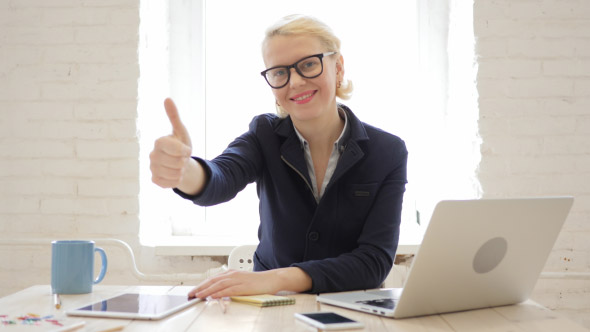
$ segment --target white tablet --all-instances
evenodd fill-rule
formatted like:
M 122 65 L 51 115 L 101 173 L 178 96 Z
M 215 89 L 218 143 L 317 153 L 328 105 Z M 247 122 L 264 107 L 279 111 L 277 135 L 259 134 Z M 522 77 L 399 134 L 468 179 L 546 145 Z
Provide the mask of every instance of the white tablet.
M 65 311 L 67 315 L 76 316 L 90 316 L 95 317 L 118 318 L 137 319 L 156 320 L 161 319 L 190 306 L 200 301 L 200 299 L 188 299 L 186 295 L 151 294 L 133 293 L 126 293 L 111 298 L 90 304 L 74 310 Z

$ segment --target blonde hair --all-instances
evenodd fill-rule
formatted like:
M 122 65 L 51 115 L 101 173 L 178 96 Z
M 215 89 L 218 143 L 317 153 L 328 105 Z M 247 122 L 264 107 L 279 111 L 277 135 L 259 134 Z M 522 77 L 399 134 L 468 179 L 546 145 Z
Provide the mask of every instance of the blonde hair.
M 266 31 L 263 43 L 263 47 L 269 39 L 275 36 L 283 36 L 304 35 L 313 36 L 319 39 L 322 45 L 326 48 L 326 52 L 336 52 L 340 53 L 340 48 L 341 42 L 335 35 L 330 27 L 314 17 L 296 14 L 284 17 L 269 27 Z M 350 98 L 353 90 L 353 86 L 350 80 L 345 79 L 338 84 L 336 91 L 336 97 L 345 100 Z M 287 117 L 287 112 L 281 106 L 277 104 L 277 113 L 282 117 Z

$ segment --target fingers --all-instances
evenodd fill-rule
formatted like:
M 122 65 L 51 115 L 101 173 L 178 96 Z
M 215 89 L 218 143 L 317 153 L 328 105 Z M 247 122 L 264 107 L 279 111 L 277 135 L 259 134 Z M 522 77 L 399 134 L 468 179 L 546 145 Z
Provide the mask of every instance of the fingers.
M 190 137 L 186 128 L 182 122 L 179 115 L 177 108 L 174 102 L 170 98 L 166 98 L 164 102 L 165 109 L 173 130 L 173 136 L 177 137 L 180 141 L 189 146 L 191 146 Z
M 152 181 L 161 187 L 166 188 L 177 188 L 181 181 L 188 163 L 190 161 L 191 149 L 173 136 L 166 136 L 155 141 L 154 148 L 150 154 L 150 169 L 152 173 Z
M 173 131 L 172 135 L 159 138 L 154 144 L 154 148 L 150 154 L 150 169 L 152 172 L 152 182 L 163 188 L 178 188 L 182 183 L 183 177 L 190 167 L 192 147 L 190 137 L 186 128 L 181 121 L 177 108 L 173 101 L 168 97 L 164 102 L 166 113 L 172 126 Z
M 248 295 L 266 293 L 271 290 L 264 290 L 264 281 L 260 272 L 228 271 L 226 272 L 206 280 L 189 292 L 188 297 L 191 298 L 199 298 L 203 299 L 209 297 L 218 298 L 241 295 Z
M 224 288 L 225 283 L 225 287 L 229 286 L 227 280 L 232 280 L 227 278 L 227 274 L 233 271 L 226 271 L 215 276 L 207 279 L 198 285 L 192 290 L 188 293 L 189 299 L 194 297 L 203 299 Z
M 177 139 L 173 136 L 165 136 L 156 140 L 154 144 L 154 151 L 160 152 L 166 155 L 173 157 L 178 157 L 185 158 L 191 156 L 192 149 L 188 146 Z

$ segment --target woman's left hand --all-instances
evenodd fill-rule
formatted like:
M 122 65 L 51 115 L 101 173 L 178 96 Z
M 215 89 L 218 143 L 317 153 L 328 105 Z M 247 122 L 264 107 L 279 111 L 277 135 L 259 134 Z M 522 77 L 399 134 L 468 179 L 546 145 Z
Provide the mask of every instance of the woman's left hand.
M 217 298 L 242 295 L 271 294 L 275 294 L 281 291 L 285 291 L 302 292 L 311 289 L 312 284 L 311 279 L 304 271 L 296 267 L 284 268 L 259 272 L 242 271 L 230 270 L 219 274 L 204 281 L 188 293 L 188 298 L 199 298 L 203 299 L 208 297 Z

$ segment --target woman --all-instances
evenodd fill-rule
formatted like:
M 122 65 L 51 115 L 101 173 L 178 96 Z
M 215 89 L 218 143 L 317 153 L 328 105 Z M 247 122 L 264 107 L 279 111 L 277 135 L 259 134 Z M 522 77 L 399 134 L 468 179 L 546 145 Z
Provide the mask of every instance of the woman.
M 404 142 L 397 137 L 359 121 L 349 108 L 336 102 L 336 97 L 347 99 L 352 89 L 350 82 L 344 80 L 344 64 L 338 39 L 326 25 L 311 17 L 294 15 L 286 17 L 268 29 L 262 48 L 266 70 L 261 73 L 269 84 L 275 97 L 279 115 L 265 114 L 255 117 L 246 132 L 231 143 L 221 155 L 210 161 L 191 156 L 191 141 L 172 101 L 166 99 L 165 107 L 173 128 L 173 135 L 158 139 L 150 156 L 153 182 L 165 188 L 173 188 L 181 196 L 203 206 L 212 205 L 230 200 L 249 183 L 256 182 L 260 203 L 259 243 L 254 259 L 254 272 L 229 271 L 207 279 L 190 292 L 188 296 L 200 298 L 282 292 L 323 292 L 375 288 L 383 282 L 392 267 L 398 242 L 403 194 L 405 190 L 407 154 Z

